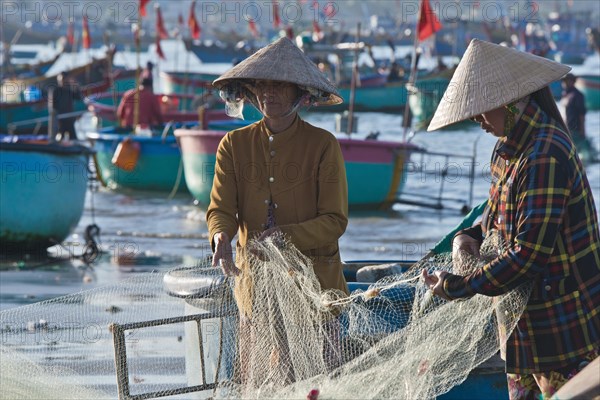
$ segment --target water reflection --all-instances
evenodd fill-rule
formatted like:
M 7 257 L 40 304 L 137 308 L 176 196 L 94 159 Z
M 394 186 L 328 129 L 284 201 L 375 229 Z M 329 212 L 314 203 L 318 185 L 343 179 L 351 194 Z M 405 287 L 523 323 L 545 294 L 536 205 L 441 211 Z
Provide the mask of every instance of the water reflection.
M 22 258 L 16 259 L 4 258 L 0 259 L 0 308 L 4 309 L 45 300 L 94 287 L 97 281 L 97 277 L 93 268 L 77 260 L 47 257 L 48 258 Z

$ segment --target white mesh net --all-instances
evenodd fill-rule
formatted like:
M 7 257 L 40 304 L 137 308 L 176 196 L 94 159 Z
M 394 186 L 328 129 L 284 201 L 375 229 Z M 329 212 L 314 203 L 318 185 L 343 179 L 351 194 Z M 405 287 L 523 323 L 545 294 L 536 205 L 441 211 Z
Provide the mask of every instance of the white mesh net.
M 236 279 L 225 278 L 208 264 L 143 275 L 119 284 L 2 312 L 0 318 L 2 337 L 1 398 L 147 398 L 180 393 L 173 398 L 305 398 L 314 388 L 319 391 L 319 399 L 411 399 L 436 397 L 464 381 L 473 369 L 498 352 L 501 344 L 514 327 L 528 299 L 529 289 L 521 287 L 495 299 L 479 295 L 467 300 L 447 302 L 431 295 L 419 278 L 422 269 L 453 271 L 451 256 L 447 254 L 426 258 L 401 274 L 384 278 L 363 291 L 357 290 L 349 296 L 330 291 L 321 292 L 310 261 L 288 242 L 269 240 L 252 244 L 250 251 L 241 257 L 245 262 L 242 275 Z M 495 239 L 485 242 L 481 253 L 489 259 L 497 256 L 500 247 Z M 464 273 L 484 263 L 464 256 L 456 267 Z M 199 392 L 184 393 L 194 389 L 204 389 Z

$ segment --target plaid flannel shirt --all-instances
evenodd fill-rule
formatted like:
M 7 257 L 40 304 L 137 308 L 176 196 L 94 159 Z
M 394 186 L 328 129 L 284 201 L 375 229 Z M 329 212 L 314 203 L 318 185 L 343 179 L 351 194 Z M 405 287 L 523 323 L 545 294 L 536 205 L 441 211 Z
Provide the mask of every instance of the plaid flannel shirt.
M 570 137 L 531 100 L 510 135 L 498 141 L 491 162 L 492 182 L 488 204 L 483 214 L 482 229 L 484 235 L 492 229 L 497 229 L 505 240 L 506 248 L 502 254 L 479 270 L 467 276 L 448 275 L 443 287 L 451 298 L 463 298 L 478 294 L 493 296 L 501 295 L 524 283 L 533 281 L 532 295 L 516 327 L 508 338 L 505 351 L 507 372 L 522 374 L 549 371 L 571 363 L 592 350 L 600 347 L 600 237 L 597 214 L 590 187 L 581 162 Z

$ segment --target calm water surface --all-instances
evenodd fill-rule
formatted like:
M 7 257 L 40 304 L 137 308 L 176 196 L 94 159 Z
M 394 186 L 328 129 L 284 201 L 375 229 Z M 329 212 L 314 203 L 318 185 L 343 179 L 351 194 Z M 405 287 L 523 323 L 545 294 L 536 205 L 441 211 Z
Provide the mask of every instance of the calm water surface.
M 80 261 L 69 256 L 69 251 L 53 247 L 52 252 L 65 260 L 60 261 L 2 260 L 0 272 L 0 309 L 6 309 L 108 284 L 116 283 L 140 273 L 171 268 L 181 265 L 191 265 L 209 254 L 205 213 L 194 205 L 191 195 L 179 195 L 172 199 L 167 199 L 167 194 L 145 193 L 116 193 L 101 189 L 95 192 L 88 192 L 84 214 L 74 234 L 66 240 L 65 246 L 75 252 L 80 252 L 85 227 L 94 222 L 101 228 L 101 243 L 104 253 L 90 266 L 86 266 Z M 442 210 L 398 204 L 390 211 L 352 212 L 346 234 L 340 239 L 341 253 L 343 260 L 369 259 L 374 260 L 405 259 L 415 260 L 423 255 L 463 218 L 458 209 L 469 200 L 469 183 L 466 160 L 455 159 L 447 177 L 443 180 L 439 173 L 430 175 L 414 171 L 408 172 L 405 191 L 432 196 L 437 195 L 442 179 L 444 183 L 444 196 L 462 200 L 443 203 L 448 207 Z M 411 141 L 430 150 L 466 155 L 476 152 L 476 174 L 473 189 L 473 206 L 486 199 L 489 182 L 487 167 L 495 139 L 474 125 L 463 130 L 418 134 Z M 359 114 L 360 137 L 372 131 L 382 131 L 379 140 L 399 140 L 402 136 L 401 117 L 387 114 Z M 587 130 L 596 147 L 600 147 L 600 111 L 588 113 Z M 600 210 L 600 164 L 588 166 L 587 171 L 597 206 Z M 305 118 L 311 123 L 333 131 L 335 124 L 334 114 L 311 113 Z M 426 169 L 439 169 L 442 159 L 425 160 Z M 134 254 L 135 262 L 126 262 Z

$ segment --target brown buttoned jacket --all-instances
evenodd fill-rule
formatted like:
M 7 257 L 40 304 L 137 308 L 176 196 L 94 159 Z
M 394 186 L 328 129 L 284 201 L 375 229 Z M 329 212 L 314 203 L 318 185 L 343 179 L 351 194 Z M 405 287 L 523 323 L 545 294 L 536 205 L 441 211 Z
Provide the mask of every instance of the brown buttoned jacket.
M 348 216 L 347 183 L 343 157 L 337 139 L 327 131 L 313 126 L 297 117 L 292 125 L 284 131 L 276 134 L 270 132 L 263 119 L 246 127 L 226 133 L 217 150 L 215 171 L 210 204 L 206 215 L 211 243 L 215 233 L 224 232 L 232 239 L 238 232 L 237 249 L 244 247 L 249 239 L 260 234 L 266 226 L 269 202 L 273 200 L 275 223 L 298 249 L 313 261 L 313 267 L 323 289 L 337 289 L 348 292 L 342 269 L 338 240 L 347 228 Z

